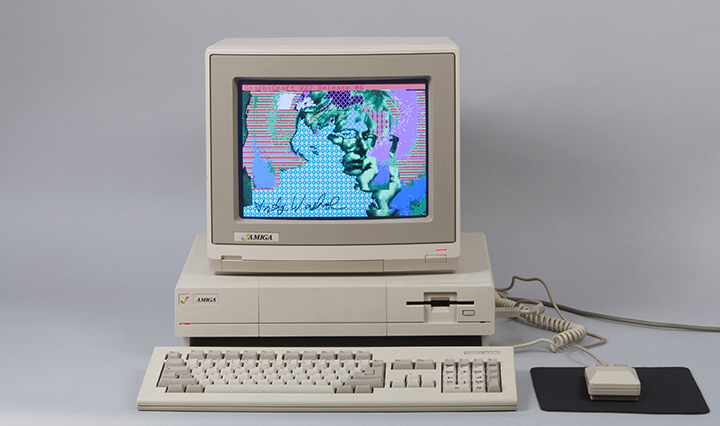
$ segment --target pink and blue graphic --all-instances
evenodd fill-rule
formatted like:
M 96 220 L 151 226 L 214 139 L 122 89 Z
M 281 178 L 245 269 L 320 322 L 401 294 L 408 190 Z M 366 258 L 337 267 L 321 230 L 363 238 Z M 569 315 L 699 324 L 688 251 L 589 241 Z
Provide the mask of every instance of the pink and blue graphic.
M 239 83 L 240 103 L 241 215 L 246 218 L 357 218 L 380 217 L 418 217 L 427 216 L 427 82 L 413 82 L 358 84 L 254 84 Z

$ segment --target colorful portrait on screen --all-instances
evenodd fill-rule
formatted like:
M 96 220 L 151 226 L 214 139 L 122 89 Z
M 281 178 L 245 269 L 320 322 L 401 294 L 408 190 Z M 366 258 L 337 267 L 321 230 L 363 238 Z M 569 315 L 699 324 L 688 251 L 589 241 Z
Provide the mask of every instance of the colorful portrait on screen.
M 369 84 L 253 84 L 239 82 L 241 120 L 240 169 L 241 216 L 245 218 L 283 218 L 287 219 L 322 218 L 378 218 L 427 216 L 427 87 L 426 82 Z

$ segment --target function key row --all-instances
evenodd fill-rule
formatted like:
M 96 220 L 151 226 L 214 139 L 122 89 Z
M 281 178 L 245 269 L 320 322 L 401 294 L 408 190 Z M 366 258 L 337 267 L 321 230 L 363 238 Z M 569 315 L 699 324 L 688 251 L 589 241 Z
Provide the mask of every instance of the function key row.
M 331 351 L 323 351 L 319 352 L 313 351 L 290 351 L 278 354 L 274 351 L 232 351 L 210 350 L 206 351 L 200 350 L 191 350 L 186 359 L 204 359 L 215 360 L 226 359 L 231 360 L 235 359 L 248 360 L 319 360 L 373 360 L 372 354 L 368 351 L 341 351 L 337 352 Z M 172 360 L 183 360 L 182 353 L 175 351 L 167 352 L 166 358 L 172 365 Z

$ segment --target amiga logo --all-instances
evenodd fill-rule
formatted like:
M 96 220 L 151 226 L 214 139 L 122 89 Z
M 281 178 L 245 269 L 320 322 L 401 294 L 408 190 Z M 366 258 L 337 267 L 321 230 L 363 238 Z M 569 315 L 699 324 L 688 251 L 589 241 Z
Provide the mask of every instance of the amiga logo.
M 254 243 L 258 242 L 265 243 L 270 243 L 279 242 L 279 233 L 252 233 L 234 232 L 234 240 L 237 242 L 250 242 Z
M 196 305 L 218 305 L 218 298 L 217 294 L 193 294 L 193 303 Z

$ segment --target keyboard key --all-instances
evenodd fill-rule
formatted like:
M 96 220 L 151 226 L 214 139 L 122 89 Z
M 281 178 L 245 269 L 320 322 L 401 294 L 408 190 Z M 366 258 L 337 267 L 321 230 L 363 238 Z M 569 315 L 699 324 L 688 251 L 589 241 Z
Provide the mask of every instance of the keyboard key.
M 283 359 L 288 360 L 299 360 L 300 358 L 300 353 L 297 351 L 289 351 L 284 354 Z
M 424 388 L 434 388 L 435 386 L 435 382 L 434 380 L 423 377 L 421 381 L 421 387 Z
M 218 350 L 210 350 L 207 355 L 207 359 L 217 360 L 222 359 L 223 356 L 222 351 Z
M 189 357 L 190 358 L 194 358 L 203 359 L 205 356 L 205 354 L 203 350 L 190 350 Z
M 392 369 L 413 369 L 413 364 L 411 360 L 409 359 L 404 359 L 400 360 L 397 360 L 392 363 Z
M 485 385 L 484 381 L 480 380 L 476 381 L 474 381 L 472 385 L 472 391 L 475 392 L 479 392 L 481 393 L 486 391 Z
M 419 388 L 420 386 L 420 376 L 414 375 L 408 375 L 406 378 L 406 384 L 407 388 Z
M 353 393 L 353 391 L 352 386 L 348 385 L 344 385 L 339 387 L 338 386 L 337 393 Z
M 275 352 L 271 351 L 262 351 L 262 352 L 260 355 L 260 360 L 275 360 L 276 356 Z
M 205 393 L 335 393 L 334 389 L 330 386 L 317 386 L 313 385 L 303 386 L 293 386 L 273 385 L 267 384 L 247 385 L 211 385 L 206 387 Z
M 499 375 L 495 374 L 488 374 L 486 378 L 487 392 L 501 392 L 502 389 Z
M 167 366 L 184 366 L 186 365 L 184 361 L 182 359 L 178 358 L 173 358 L 175 359 L 168 359 L 165 364 Z
M 175 373 L 189 373 L 190 371 L 190 367 L 186 366 L 170 366 L 166 365 L 163 370 L 163 373 L 167 372 L 170 373 L 170 372 Z
M 470 390 L 470 385 L 471 384 L 467 383 L 465 384 L 449 385 L 444 387 L 443 392 L 448 393 L 469 393 L 471 389 Z
M 371 386 L 367 385 L 359 385 L 355 387 L 355 393 L 359 393 L 357 394 L 364 393 L 372 393 L 372 389 Z
M 244 351 L 242 356 L 242 360 L 256 360 L 258 355 L 256 351 Z
M 357 377 L 354 377 L 347 381 L 347 384 L 354 386 L 362 386 L 366 385 L 372 387 L 383 387 L 383 381 L 382 377 L 368 377 L 361 376 Z
M 368 351 L 358 351 L 356 354 L 355 359 L 358 360 L 372 360 L 372 354 Z
M 435 369 L 435 363 L 433 360 L 427 359 L 420 359 L 416 361 L 415 365 L 415 369 L 422 370 L 431 370 Z
M 169 387 L 175 385 L 181 385 L 198 384 L 197 378 L 189 377 L 185 377 L 181 378 L 180 377 L 176 378 L 161 378 L 156 386 L 161 387 Z
M 320 355 L 320 359 L 323 360 L 334 360 L 335 358 L 335 353 L 332 351 L 322 351 L 322 353 Z
M 338 355 L 338 359 L 341 360 L 350 360 L 354 359 L 354 355 L 353 355 L 352 351 L 341 351 Z
M 192 385 L 188 385 L 186 388 L 185 392 L 188 393 L 202 393 L 203 391 L 203 387 L 199 384 L 194 384 Z

